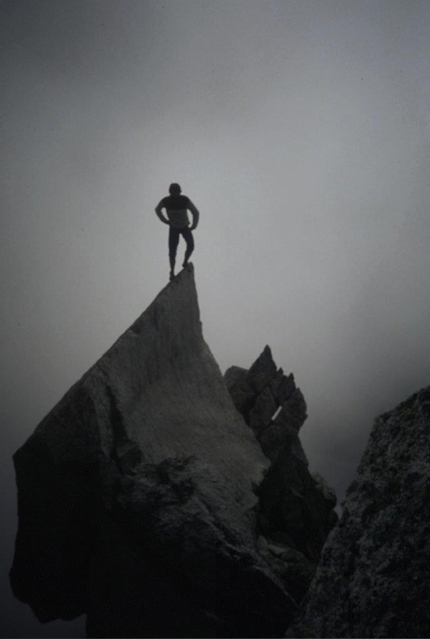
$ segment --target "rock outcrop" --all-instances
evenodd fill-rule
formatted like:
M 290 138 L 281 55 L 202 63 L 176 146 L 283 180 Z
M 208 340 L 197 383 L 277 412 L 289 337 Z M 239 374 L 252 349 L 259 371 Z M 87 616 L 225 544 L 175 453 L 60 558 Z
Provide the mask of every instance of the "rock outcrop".
M 308 461 L 299 438 L 299 431 L 307 417 L 307 408 L 302 392 L 296 386 L 293 374 L 287 376 L 275 365 L 270 348 L 266 346 L 260 356 L 248 370 L 234 366 L 225 371 L 225 380 L 236 407 L 256 437 L 266 455 L 271 461 L 271 466 L 258 490 L 259 502 L 257 525 L 259 550 L 298 604 L 307 591 L 319 561 L 322 548 L 330 531 L 338 520 L 334 508 L 337 500 L 334 493 L 317 474 L 312 476 L 308 469 Z
M 346 494 L 343 515 L 327 541 L 317 573 L 304 603 L 303 610 L 297 621 L 288 631 L 289 637 L 430 637 L 430 386 L 415 394 L 392 411 L 381 416 L 375 423 L 355 478 Z
M 256 490 L 270 463 L 234 406 L 217 365 L 203 339 L 193 273 L 191 265 L 161 292 L 154 302 L 97 363 L 74 385 L 14 456 L 18 490 L 19 525 L 11 581 L 15 595 L 30 606 L 41 621 L 87 615 L 87 634 L 92 637 L 145 636 L 278 636 L 285 631 L 296 605 L 257 550 L 255 528 Z
M 91 637 L 281 637 L 298 611 L 298 605 L 309 585 L 323 541 L 332 525 L 334 498 L 310 473 L 297 433 L 306 415 L 306 405 L 292 375 L 286 377 L 276 366 L 267 347 L 248 372 L 234 367 L 227 376 L 234 403 L 202 333 L 192 264 L 161 292 L 154 302 L 97 363 L 67 393 L 14 456 L 18 491 L 19 524 L 11 581 L 15 596 L 29 604 L 41 622 L 87 615 L 87 634 Z

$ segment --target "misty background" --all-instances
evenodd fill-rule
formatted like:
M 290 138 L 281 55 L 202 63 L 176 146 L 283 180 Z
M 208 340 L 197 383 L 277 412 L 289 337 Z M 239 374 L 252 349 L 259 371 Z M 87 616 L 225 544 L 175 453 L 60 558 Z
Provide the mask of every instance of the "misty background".
M 29 608 L 13 598 L 8 581 L 16 529 L 16 493 L 12 455 L 68 389 L 142 313 L 168 281 L 167 230 L 153 210 L 175 180 L 202 212 L 193 257 L 204 335 L 223 372 L 232 364 L 249 367 L 267 343 L 286 374 L 292 372 L 307 401 L 309 417 L 300 434 L 312 470 L 321 473 L 342 499 L 364 449 L 374 418 L 430 383 L 429 203 L 430 199 L 430 2 L 417 0 L 0 0 L 1 268 L 1 499 L 1 637 L 83 636 L 83 620 L 40 625 Z M 178 265 L 185 247 L 180 243 Z

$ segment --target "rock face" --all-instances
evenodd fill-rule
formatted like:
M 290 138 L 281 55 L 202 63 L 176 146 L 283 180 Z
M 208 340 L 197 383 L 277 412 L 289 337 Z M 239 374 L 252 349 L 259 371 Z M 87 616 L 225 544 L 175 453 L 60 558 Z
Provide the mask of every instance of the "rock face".
M 321 562 L 300 617 L 287 633 L 293 637 L 430 637 L 430 387 L 415 394 L 391 412 L 383 415 L 376 421 L 355 478 L 348 490 L 344 504 L 344 513 L 337 527 L 333 531 L 324 549 Z
M 263 557 L 258 553 L 256 539 L 256 490 L 270 464 L 254 436 L 234 406 L 217 365 L 202 336 L 192 265 L 160 293 L 153 303 L 98 362 L 69 391 L 14 456 L 18 490 L 19 525 L 11 581 L 15 595 L 30 606 L 41 621 L 87 615 L 87 632 L 90 637 L 281 636 L 297 607 Z
M 91 637 L 280 637 L 290 624 L 309 585 L 323 543 L 333 523 L 334 495 L 307 471 L 307 461 L 297 434 L 306 416 L 306 404 L 291 374 L 288 378 L 275 366 L 268 346 L 248 372 L 234 366 L 226 376 L 234 402 L 202 335 L 192 264 L 161 292 L 154 302 L 97 363 L 69 391 L 14 456 L 18 490 L 19 525 L 11 581 L 15 595 L 30 606 L 41 621 L 87 615 L 87 634 Z
M 271 461 L 271 466 L 258 490 L 259 502 L 257 525 L 259 549 L 297 603 L 301 601 L 310 584 L 320 557 L 321 550 L 328 534 L 337 521 L 335 511 L 336 497 L 319 476 L 312 476 L 308 469 L 308 462 L 299 438 L 299 431 L 307 416 L 306 404 L 302 393 L 296 386 L 293 374 L 286 376 L 273 360 L 270 348 L 267 346 L 249 370 L 233 366 L 225 372 L 225 381 L 236 406 L 255 435 L 265 454 Z

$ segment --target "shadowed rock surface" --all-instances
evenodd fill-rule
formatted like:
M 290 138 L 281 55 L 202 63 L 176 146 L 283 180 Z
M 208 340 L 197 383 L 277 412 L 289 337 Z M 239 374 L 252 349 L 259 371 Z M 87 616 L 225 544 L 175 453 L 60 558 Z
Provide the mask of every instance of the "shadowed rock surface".
M 336 498 L 333 492 L 318 475 L 312 476 L 308 469 L 308 462 L 299 438 L 299 431 L 307 417 L 307 408 L 302 392 L 296 386 L 293 374 L 287 376 L 275 365 L 270 348 L 266 347 L 249 370 L 234 366 L 228 369 L 225 374 L 226 384 L 237 408 L 255 435 L 265 454 L 271 461 L 271 466 L 258 490 L 259 502 L 257 525 L 259 550 L 269 563 L 295 601 L 299 603 L 307 591 L 317 566 L 322 548 L 330 531 L 337 521 L 335 512 Z
M 331 534 L 323 551 L 321 562 L 299 618 L 287 633 L 288 637 L 430 637 L 430 386 L 415 394 L 392 411 L 383 415 L 376 421 L 355 478 L 346 494 L 343 517 Z
M 15 596 L 30 605 L 40 620 L 71 619 L 86 612 L 89 637 L 147 636 L 278 636 L 285 631 L 296 605 L 257 550 L 255 528 L 256 489 L 270 463 L 234 406 L 217 365 L 202 336 L 192 265 L 160 293 L 150 307 L 60 401 L 14 456 L 18 489 L 19 525 L 11 581 Z

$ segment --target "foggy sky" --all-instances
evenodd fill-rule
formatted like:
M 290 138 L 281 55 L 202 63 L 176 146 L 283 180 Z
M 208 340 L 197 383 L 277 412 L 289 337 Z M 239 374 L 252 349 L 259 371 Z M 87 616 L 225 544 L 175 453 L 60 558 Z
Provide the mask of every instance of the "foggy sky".
M 82 622 L 39 625 L 28 608 L 12 598 L 6 574 L 11 565 L 16 524 L 16 494 L 11 456 L 65 392 L 149 305 L 168 279 L 167 232 L 153 211 L 173 180 L 179 183 L 201 212 L 193 259 L 205 338 L 223 371 L 232 364 L 248 367 L 267 344 L 286 373 L 292 372 L 307 401 L 309 417 L 300 435 L 313 470 L 321 473 L 342 498 L 362 453 L 375 416 L 390 409 L 430 381 L 429 205 L 430 199 L 430 2 L 415 0 L 0 0 L 1 253 L 2 365 L 1 369 L 2 463 L 2 601 L 1 636 L 72 636 L 82 631 Z

